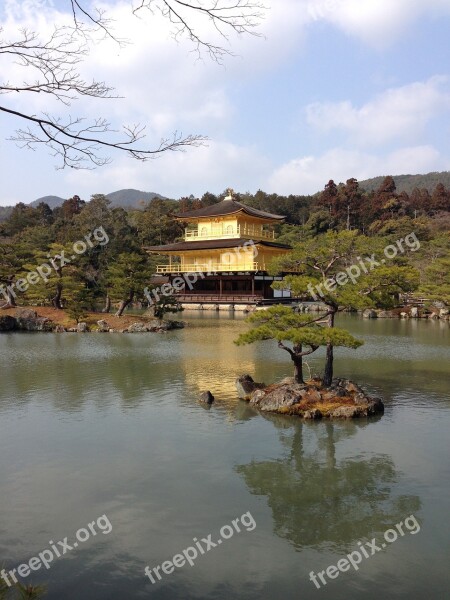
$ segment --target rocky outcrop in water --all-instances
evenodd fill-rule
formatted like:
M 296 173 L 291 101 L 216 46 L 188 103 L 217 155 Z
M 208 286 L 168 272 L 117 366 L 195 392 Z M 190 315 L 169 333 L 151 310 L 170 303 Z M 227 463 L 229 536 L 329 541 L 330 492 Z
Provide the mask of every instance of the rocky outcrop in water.
M 293 415 L 308 419 L 333 418 L 351 418 L 366 417 L 384 412 L 384 405 L 380 399 L 367 396 L 363 390 L 355 383 L 344 379 L 334 379 L 331 387 L 323 387 L 321 380 L 313 379 L 304 384 L 296 383 L 293 379 L 288 378 L 279 383 L 264 387 L 260 384 L 256 384 L 250 376 L 246 375 L 236 380 L 236 387 L 240 398 L 248 400 L 250 405 L 264 412 L 269 412 L 287 415 Z
M 239 398 L 243 400 L 250 400 L 252 394 L 254 391 L 267 387 L 262 383 L 256 383 L 250 375 L 246 374 L 238 378 L 235 383 L 237 390 Z
M 11 316 L 7 315 L 3 315 L 5 316 L 0 316 L 0 332 L 7 332 L 17 330 L 17 323 L 15 318 Z
M 137 322 L 130 325 L 124 332 L 131 333 L 158 332 L 163 332 L 175 329 L 181 329 L 185 327 L 184 323 L 180 321 L 173 321 L 169 320 L 167 321 L 156 321 L 152 324 L 148 324 L 140 322 Z
M 47 318 L 43 317 L 39 317 L 35 311 L 28 309 L 17 309 L 15 317 L 8 315 L 0 316 L 0 332 L 15 331 L 38 332 L 48 332 L 54 330 L 54 324 Z
M 207 390 L 207 391 L 202 392 L 199 397 L 199 401 L 204 404 L 210 405 L 214 403 L 215 399 L 215 398 L 211 392 L 212 391 Z

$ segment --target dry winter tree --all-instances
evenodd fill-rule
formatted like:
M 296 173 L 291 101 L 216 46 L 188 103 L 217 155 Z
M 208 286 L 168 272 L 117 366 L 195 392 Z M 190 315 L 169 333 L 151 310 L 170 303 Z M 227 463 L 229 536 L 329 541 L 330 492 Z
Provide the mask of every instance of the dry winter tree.
M 113 129 L 108 119 L 101 117 L 89 121 L 83 117 L 60 116 L 44 112 L 38 115 L 14 107 L 14 96 L 18 93 L 47 95 L 67 106 L 84 97 L 103 99 L 120 97 L 103 81 L 86 81 L 79 72 L 81 63 L 88 59 L 93 43 L 100 38 L 110 38 L 121 47 L 127 42 L 116 35 L 112 22 L 104 10 L 91 8 L 82 0 L 63 0 L 71 17 L 65 25 L 56 25 L 47 36 L 28 28 L 20 29 L 14 39 L 7 38 L 0 27 L 0 64 L 12 60 L 18 68 L 13 69 L 15 74 L 25 73 L 24 79 L 14 81 L 0 81 L 0 93 L 4 99 L 0 104 L 0 110 L 23 124 L 10 139 L 29 149 L 47 146 L 59 161 L 59 168 L 93 168 L 110 163 L 109 153 L 113 150 L 123 151 L 132 158 L 143 161 L 167 151 L 175 151 L 203 144 L 207 138 L 201 135 L 183 135 L 177 132 L 149 148 L 144 142 L 145 124 L 126 125 L 120 133 Z M 142 16 L 145 11 L 158 12 L 170 21 L 174 38 L 187 37 L 194 45 L 195 52 L 200 56 L 205 53 L 219 64 L 230 51 L 227 47 L 230 33 L 258 35 L 257 28 L 263 16 L 264 7 L 260 2 L 252 0 L 139 0 L 132 10 L 137 17 Z M 208 22 L 213 34 L 219 34 L 222 45 L 212 42 L 202 34 L 202 20 Z

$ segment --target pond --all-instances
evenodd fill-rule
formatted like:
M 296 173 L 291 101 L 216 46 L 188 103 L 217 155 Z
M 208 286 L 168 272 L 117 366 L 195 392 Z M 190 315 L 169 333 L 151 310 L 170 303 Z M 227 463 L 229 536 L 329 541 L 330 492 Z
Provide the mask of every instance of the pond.
M 267 383 L 291 374 L 289 357 L 272 342 L 237 348 L 232 342 L 246 326 L 240 316 L 184 313 L 188 328 L 163 334 L 1 334 L 0 339 L 0 565 L 8 572 L 42 553 L 49 562 L 18 581 L 47 584 L 46 600 L 203 599 L 268 599 L 445 598 L 448 590 L 449 527 L 448 500 L 450 493 L 448 433 L 450 426 L 448 323 L 406 320 L 367 320 L 344 315 L 339 322 L 366 341 L 359 350 L 336 350 L 336 375 L 351 378 L 385 401 L 385 415 L 371 420 L 332 422 L 303 422 L 295 418 L 261 415 L 236 398 L 234 379 L 245 372 Z M 199 393 L 211 389 L 217 401 L 210 409 L 198 403 Z M 319 352 L 307 361 L 312 374 L 320 371 L 324 360 Z M 350 554 L 357 568 L 328 569 Z M 160 567 L 179 553 L 185 558 L 184 566 Z M 155 583 L 143 572 L 148 566 Z

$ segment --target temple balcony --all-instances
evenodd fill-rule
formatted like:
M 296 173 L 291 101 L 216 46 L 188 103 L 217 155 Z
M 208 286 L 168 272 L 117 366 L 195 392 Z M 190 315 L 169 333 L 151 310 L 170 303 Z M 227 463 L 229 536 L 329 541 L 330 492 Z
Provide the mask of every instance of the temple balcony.
M 250 225 L 242 225 L 238 224 L 237 226 L 226 225 L 214 227 L 212 229 L 208 227 L 201 227 L 198 229 L 186 229 L 184 237 L 185 241 L 199 241 L 206 240 L 229 239 L 241 238 L 250 239 L 260 239 L 275 240 L 275 233 L 270 230 L 266 230 L 259 227 L 254 227 Z
M 161 274 L 193 273 L 224 272 L 249 272 L 266 271 L 266 265 L 262 262 L 251 262 L 240 265 L 231 265 L 228 263 L 221 263 L 211 261 L 201 264 L 186 264 L 174 263 L 167 265 L 158 265 L 156 273 Z

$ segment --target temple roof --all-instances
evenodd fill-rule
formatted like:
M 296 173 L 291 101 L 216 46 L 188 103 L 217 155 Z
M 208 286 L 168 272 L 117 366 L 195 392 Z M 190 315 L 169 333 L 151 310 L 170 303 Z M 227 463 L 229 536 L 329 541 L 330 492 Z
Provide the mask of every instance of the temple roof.
M 199 209 L 175 214 L 175 218 L 186 220 L 195 218 L 210 217 L 223 216 L 242 212 L 250 216 L 266 220 L 272 220 L 281 221 L 285 219 L 285 216 L 271 214 L 245 205 L 229 197 L 226 198 L 226 199 L 216 204 Z
M 258 245 L 286 250 L 292 250 L 291 246 L 263 240 L 247 240 L 243 238 L 237 238 L 235 239 L 209 240 L 201 241 L 180 242 L 166 245 L 145 247 L 144 249 L 149 252 L 159 253 L 163 254 L 167 252 L 188 251 L 195 250 L 232 248 L 245 246 L 245 244 L 250 245 L 249 242 L 253 242 L 254 245 Z

